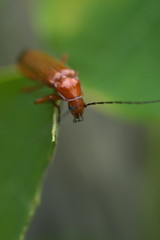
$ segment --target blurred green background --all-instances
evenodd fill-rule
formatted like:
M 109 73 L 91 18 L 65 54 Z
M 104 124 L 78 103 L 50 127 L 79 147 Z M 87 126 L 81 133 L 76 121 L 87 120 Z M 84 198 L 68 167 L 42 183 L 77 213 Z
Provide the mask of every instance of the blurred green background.
M 52 106 L 35 106 L 32 102 L 48 90 L 42 90 L 25 96 L 18 90 L 24 86 L 32 84 L 21 76 L 16 70 L 3 68 L 0 72 L 0 103 L 1 107 L 0 124 L 0 158 L 1 162 L 0 175 L 0 238 L 5 240 L 30 239 L 35 240 L 50 239 L 67 240 L 102 239 L 117 240 L 124 240 L 159 239 L 160 195 L 159 183 L 160 155 L 159 145 L 160 141 L 159 121 L 160 113 L 160 105 L 156 104 L 145 106 L 103 106 L 93 107 L 85 111 L 84 122 L 77 124 L 73 124 L 71 115 L 63 118 L 60 127 L 56 154 L 54 161 L 46 174 L 51 144 Z M 78 72 L 83 86 L 84 97 L 86 101 L 116 100 L 148 100 L 159 99 L 160 75 L 160 27 L 160 4 L 157 0 L 139 1 L 120 0 L 122 1 L 86 0 L 77 1 L 69 0 L 48 0 L 20 1 L 2 0 L 0 4 L 0 65 L 5 66 L 15 63 L 17 57 L 24 48 L 37 48 L 59 57 L 65 53 L 69 55 L 68 64 Z M 40 205 L 31 221 L 29 220 L 41 200 Z M 46 177 L 43 186 L 41 182 L 44 173 Z M 40 191 L 42 187 L 42 198 L 40 201 Z M 65 112 L 65 103 L 62 107 Z

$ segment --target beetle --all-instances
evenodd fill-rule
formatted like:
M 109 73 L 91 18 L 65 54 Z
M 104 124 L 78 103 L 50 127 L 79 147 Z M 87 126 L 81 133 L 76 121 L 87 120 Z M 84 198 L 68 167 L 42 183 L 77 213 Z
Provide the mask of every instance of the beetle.
M 66 66 L 65 65 L 65 59 L 58 61 L 54 58 L 47 54 L 41 52 L 37 50 L 30 49 L 23 52 L 18 59 L 17 64 L 20 71 L 27 77 L 36 81 L 40 84 L 35 87 L 28 88 L 28 90 L 34 90 L 41 86 L 45 85 L 53 89 L 54 89 L 54 93 L 43 97 L 36 100 L 35 103 L 38 104 L 50 101 L 60 110 L 59 106 L 56 104 L 57 100 L 62 100 L 68 102 L 68 107 L 70 111 L 74 117 L 73 122 L 78 122 L 83 120 L 83 113 L 85 108 L 92 105 L 101 104 L 144 104 L 155 103 L 160 102 L 160 100 L 142 101 L 105 101 L 97 102 L 85 103 L 83 99 L 81 86 L 80 81 L 77 75 L 76 71 Z

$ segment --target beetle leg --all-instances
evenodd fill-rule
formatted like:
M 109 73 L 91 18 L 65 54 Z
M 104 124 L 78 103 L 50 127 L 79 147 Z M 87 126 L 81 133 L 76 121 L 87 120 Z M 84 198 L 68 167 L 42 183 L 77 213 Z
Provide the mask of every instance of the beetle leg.
M 41 104 L 42 103 L 49 102 L 50 101 L 53 105 L 55 107 L 58 109 L 58 117 L 57 122 L 60 123 L 60 116 L 61 112 L 60 111 L 60 107 L 56 102 L 57 100 L 61 100 L 62 98 L 59 96 L 55 94 L 52 94 L 38 99 L 34 102 L 37 104 Z
M 63 99 L 59 96 L 55 94 L 50 94 L 52 95 L 45 96 L 34 101 L 36 102 L 33 103 L 40 104 L 46 102 L 52 101 L 50 102 L 54 101 L 53 102 L 57 100 L 59 100 Z

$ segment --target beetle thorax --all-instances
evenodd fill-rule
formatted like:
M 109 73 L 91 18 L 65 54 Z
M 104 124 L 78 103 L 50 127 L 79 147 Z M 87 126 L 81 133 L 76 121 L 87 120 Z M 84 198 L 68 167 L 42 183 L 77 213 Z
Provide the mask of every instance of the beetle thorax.
M 79 80 L 74 78 L 70 78 L 68 77 L 64 79 L 63 79 L 58 83 L 57 88 L 57 92 L 61 95 L 64 100 L 69 101 L 72 99 L 76 99 L 82 96 L 82 93 Z

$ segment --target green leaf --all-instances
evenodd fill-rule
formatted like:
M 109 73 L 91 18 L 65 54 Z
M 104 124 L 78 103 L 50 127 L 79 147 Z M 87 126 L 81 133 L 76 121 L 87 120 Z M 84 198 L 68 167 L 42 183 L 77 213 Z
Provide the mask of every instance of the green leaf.
M 160 59 L 160 30 L 159 26 L 160 22 L 159 14 L 160 8 L 160 3 L 155 0 L 126 1 L 126 0 L 119 1 L 89 0 L 85 1 L 63 0 L 41 0 L 32 8 L 33 14 L 33 22 L 35 27 L 44 41 L 53 49 L 60 53 L 67 52 L 69 55 L 69 65 L 78 71 L 84 90 L 84 96 L 87 101 L 124 100 L 138 101 L 160 99 L 159 88 L 160 90 L 160 69 L 159 65 Z M 124 105 L 98 106 L 97 109 L 100 108 L 107 112 L 111 112 L 124 118 L 128 118 L 145 121 L 159 120 L 160 114 L 160 104 L 153 104 L 149 105 L 130 106 Z
M 51 152 L 55 147 L 55 143 L 51 143 L 52 138 L 51 134 L 52 124 L 52 115 L 53 107 L 49 104 L 36 105 L 32 103 L 37 97 L 41 97 L 42 90 L 34 93 L 22 93 L 21 89 L 29 83 L 14 70 L 4 70 L 0 71 L 0 110 L 1 108 L 0 124 L 0 186 L 0 239 L 11 240 L 23 239 L 23 235 L 30 219 L 34 212 L 40 201 L 41 182 L 48 164 L 51 158 Z

